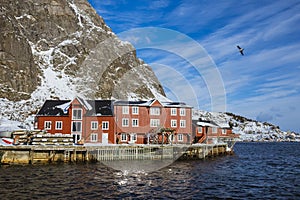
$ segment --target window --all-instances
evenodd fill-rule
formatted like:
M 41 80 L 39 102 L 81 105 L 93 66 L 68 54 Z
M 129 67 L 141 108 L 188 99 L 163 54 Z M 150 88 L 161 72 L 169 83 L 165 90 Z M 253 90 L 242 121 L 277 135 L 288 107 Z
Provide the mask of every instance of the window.
M 55 125 L 56 129 L 57 130 L 62 130 L 62 121 L 56 121 L 56 127 Z
M 73 121 L 72 124 L 72 132 L 81 132 L 82 129 L 81 128 L 82 123 L 80 122 Z
M 139 126 L 138 119 L 132 119 L 132 127 L 138 127 Z
M 212 127 L 212 133 L 217 133 L 217 127 Z
M 96 121 L 92 121 L 91 124 L 91 130 L 97 130 L 98 128 L 98 122 Z
M 175 128 L 176 126 L 177 128 L 177 120 L 171 120 L 171 127 Z
M 90 141 L 93 142 L 97 142 L 98 140 L 98 134 L 96 133 L 92 133 L 90 136 Z
M 81 120 L 82 118 L 82 109 L 73 109 L 72 112 L 72 120 Z
M 81 134 L 72 134 L 73 136 L 73 142 L 76 143 L 80 140 L 81 140 Z
M 44 123 L 44 127 L 46 130 L 50 130 L 51 128 L 51 126 L 52 122 L 50 121 L 45 121 Z
M 122 114 L 129 114 L 129 106 L 122 106 Z
M 186 115 L 186 111 L 185 108 L 180 108 L 180 116 L 185 116 Z
M 150 127 L 158 127 L 160 124 L 160 120 L 158 119 L 150 119 Z
M 178 141 L 183 141 L 183 134 L 178 134 Z
M 180 126 L 181 128 L 185 128 L 186 126 L 186 120 L 180 120 Z
M 122 142 L 127 141 L 127 134 L 126 133 L 122 133 L 121 136 L 121 141 L 124 141 Z
M 127 118 L 122 118 L 122 127 L 129 127 L 129 119 Z
M 222 129 L 222 134 L 226 134 L 226 129 Z
M 136 142 L 137 140 L 137 135 L 135 134 L 131 134 L 130 137 L 130 141 L 132 142 Z
M 203 131 L 202 127 L 198 127 L 198 133 L 202 133 L 202 129 Z
M 139 113 L 139 107 L 134 106 L 133 108 L 132 106 L 132 114 L 138 115 Z
M 160 115 L 160 108 L 158 107 L 151 107 L 150 110 L 150 115 Z
M 103 121 L 102 124 L 102 130 L 109 130 L 109 122 L 107 121 Z
M 177 108 L 171 108 L 171 116 L 176 116 L 177 114 Z

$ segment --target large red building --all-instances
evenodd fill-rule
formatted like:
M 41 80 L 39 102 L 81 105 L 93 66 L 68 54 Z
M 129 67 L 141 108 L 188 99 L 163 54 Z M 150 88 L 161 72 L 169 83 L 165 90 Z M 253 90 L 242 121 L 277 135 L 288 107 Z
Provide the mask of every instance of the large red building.
M 141 144 L 158 143 L 190 143 L 192 134 L 192 107 L 180 102 L 161 102 L 158 100 L 154 99 L 149 101 L 118 101 L 114 102 L 114 113 L 116 117 L 116 129 L 117 139 L 119 143 L 137 143 Z
M 147 101 L 122 101 L 100 100 L 85 100 L 81 98 L 76 98 L 73 100 L 47 100 L 39 111 L 36 116 L 36 128 L 52 134 L 73 134 L 74 142 L 83 141 L 86 143 L 101 144 L 109 144 L 122 143 L 129 144 L 134 143 L 138 144 L 161 143 L 192 143 L 192 107 L 180 102 L 161 102 L 155 99 Z

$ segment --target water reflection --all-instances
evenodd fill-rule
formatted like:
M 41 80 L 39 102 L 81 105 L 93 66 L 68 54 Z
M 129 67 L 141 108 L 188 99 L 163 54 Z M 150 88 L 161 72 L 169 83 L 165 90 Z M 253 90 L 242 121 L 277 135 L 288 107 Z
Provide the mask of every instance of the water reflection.
M 119 161 L 102 161 L 101 163 L 107 166 L 108 167 L 112 168 L 115 170 L 121 171 L 129 173 L 148 173 L 153 171 L 157 171 L 172 164 L 175 161 L 173 160 L 121 160 Z

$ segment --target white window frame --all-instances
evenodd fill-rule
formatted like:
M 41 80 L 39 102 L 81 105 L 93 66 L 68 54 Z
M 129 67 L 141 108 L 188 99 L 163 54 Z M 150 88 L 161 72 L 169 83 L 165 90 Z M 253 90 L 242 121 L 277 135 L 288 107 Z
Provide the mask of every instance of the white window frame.
M 109 130 L 109 121 L 102 121 L 102 130 Z
M 203 127 L 198 127 L 198 131 L 197 129 L 198 133 L 203 133 Z
M 90 141 L 93 142 L 98 142 L 98 134 L 96 133 L 92 133 L 90 136 Z
M 72 127 L 71 128 L 72 132 L 82 132 L 82 122 L 80 121 L 72 121 Z M 77 124 L 77 123 L 80 124 L 80 128 L 79 129 L 81 130 L 73 130 L 74 124 L 74 123 Z M 78 128 L 77 125 L 76 128 Z
M 177 137 L 178 141 L 181 142 L 183 141 L 183 134 L 178 134 Z
M 160 124 L 160 120 L 158 119 L 150 119 L 150 127 L 158 127 Z
M 130 141 L 132 142 L 136 142 L 137 140 L 137 134 L 135 133 L 131 134 L 130 135 Z
M 63 128 L 63 122 L 61 121 L 56 121 L 55 128 L 57 130 L 62 130 Z
M 81 108 L 73 108 L 72 111 L 72 120 L 82 120 L 82 117 L 83 113 Z M 80 111 L 80 116 L 78 115 L 77 117 L 77 111 Z M 76 112 L 76 116 L 75 114 Z
M 51 130 L 52 122 L 53 121 L 45 121 L 44 124 L 44 129 L 47 130 Z
M 217 134 L 218 132 L 218 128 L 216 127 L 212 127 L 212 132 L 213 134 Z
M 177 108 L 171 108 L 171 116 L 177 116 Z
M 160 115 L 161 112 L 161 108 L 159 107 L 151 107 L 150 110 L 150 115 Z
M 171 120 L 171 126 L 172 128 L 176 128 L 177 126 L 177 120 Z
M 186 116 L 186 109 L 184 108 L 180 108 L 180 116 Z
M 138 115 L 139 113 L 139 107 L 137 106 L 133 106 L 132 109 L 132 114 L 134 115 Z
M 186 120 L 180 120 L 180 127 L 182 128 L 186 128 Z
M 122 106 L 122 114 L 129 114 L 129 106 Z
M 98 121 L 91 121 L 91 130 L 98 130 Z
M 222 129 L 222 134 L 226 135 L 225 134 L 227 133 L 226 129 Z
M 80 140 L 81 140 L 82 136 L 81 134 L 75 133 L 76 134 L 72 134 L 75 144 L 76 143 Z
M 122 118 L 122 127 L 129 127 L 129 118 Z
M 127 133 L 122 133 L 120 138 L 121 142 L 127 142 Z
M 132 127 L 139 127 L 139 120 L 137 119 L 132 119 Z

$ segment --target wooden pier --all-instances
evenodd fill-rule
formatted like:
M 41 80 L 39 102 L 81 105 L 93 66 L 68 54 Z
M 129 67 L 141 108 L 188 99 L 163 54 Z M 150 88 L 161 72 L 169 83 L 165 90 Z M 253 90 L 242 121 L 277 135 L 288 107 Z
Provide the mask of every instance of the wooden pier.
M 0 154 L 1 164 L 38 164 L 62 162 L 94 162 L 109 161 L 132 160 L 166 160 L 189 159 L 204 159 L 208 157 L 231 153 L 226 143 L 221 143 L 217 144 L 206 144 L 184 145 L 118 145 L 96 146 L 84 146 L 76 145 L 56 146 L 28 145 L 6 146 L 0 146 Z

